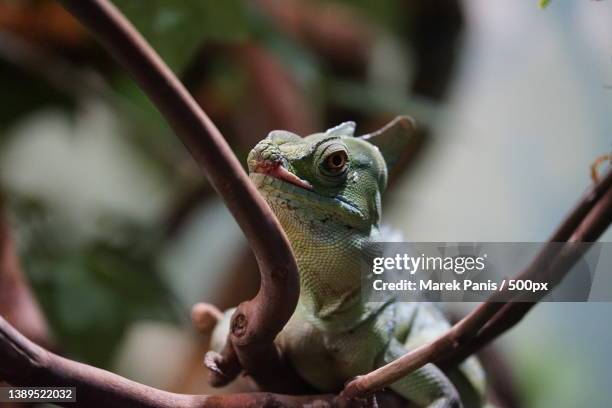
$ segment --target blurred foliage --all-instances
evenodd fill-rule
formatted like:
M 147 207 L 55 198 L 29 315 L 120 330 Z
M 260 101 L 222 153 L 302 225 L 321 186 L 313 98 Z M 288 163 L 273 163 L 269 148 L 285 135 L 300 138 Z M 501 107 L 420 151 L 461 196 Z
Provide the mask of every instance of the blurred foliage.
M 165 227 L 162 213 L 158 221 L 136 221 L 121 214 L 101 214 L 89 221 L 98 232 L 92 236 L 80 234 L 63 214 L 34 192 L 27 196 L 9 190 L 4 186 L 17 222 L 23 264 L 63 353 L 102 367 L 108 367 L 123 336 L 132 323 L 142 319 L 154 319 L 177 323 L 189 307 L 171 293 L 171 285 L 162 278 L 162 256 L 171 242 L 161 234 Z M 238 0 L 217 1 L 209 0 L 113 0 L 177 74 L 196 77 L 188 85 L 195 87 L 192 91 L 203 98 L 207 111 L 224 131 L 229 129 L 229 141 L 240 156 L 245 156 L 253 141 L 232 137 L 237 123 L 246 123 L 248 129 L 255 114 L 249 68 L 236 54 L 236 47 L 253 40 L 265 47 L 291 74 L 312 105 L 322 110 L 335 106 L 366 114 L 386 114 L 404 107 L 397 95 L 389 96 L 370 82 L 346 85 L 327 60 L 297 39 L 288 35 L 267 15 L 251 3 Z M 12 127 L 30 114 L 50 107 L 78 113 L 84 97 L 102 101 L 117 117 L 121 133 L 127 136 L 138 156 L 139 163 L 152 178 L 162 179 L 174 195 L 189 190 L 202 176 L 157 110 L 135 83 L 94 44 L 82 49 L 50 47 L 39 43 L 41 57 L 52 56 L 77 72 L 93 70 L 105 77 L 105 86 L 83 86 L 84 93 L 72 92 L 74 84 L 51 83 L 39 73 L 45 66 L 20 65 L 0 57 L 0 105 L 0 144 L 11 134 Z M 347 6 L 363 17 L 394 31 L 401 27 L 401 16 L 397 15 L 400 0 L 386 0 L 378 2 L 341 0 L 328 3 Z
M 51 188 L 25 195 L 0 187 L 11 199 L 11 207 L 16 223 L 23 264 L 64 354 L 107 368 L 123 336 L 132 323 L 142 319 L 155 319 L 177 323 L 191 305 L 181 304 L 180 293 L 173 294 L 163 276 L 174 277 L 162 268 L 164 252 L 176 242 L 162 233 L 168 226 L 168 213 L 181 212 L 181 194 L 202 187 L 202 175 L 154 106 L 125 72 L 96 44 L 79 31 L 67 36 L 76 40 L 65 46 L 45 43 L 45 30 L 58 30 L 53 24 L 45 28 L 45 20 L 32 19 L 35 28 L 19 25 L 20 34 L 30 41 L 26 34 L 36 28 L 37 47 L 78 72 L 96 71 L 104 80 L 104 86 L 82 86 L 59 86 L 40 75 L 46 64 L 16 64 L 0 52 L 0 144 L 27 115 L 49 108 L 78 113 L 88 99 L 105 104 L 117 119 L 117 133 L 129 139 L 136 154 L 135 165 L 151 179 L 161 180 L 168 196 L 178 198 L 165 203 L 168 211 L 160 211 L 156 219 L 135 220 L 122 213 L 99 213 L 86 223 L 98 232 L 86 236 L 74 230 L 74 220 L 62 219 L 71 216 L 45 201 Z M 251 2 L 238 0 L 215 1 L 211 0 L 113 0 L 185 83 L 226 136 L 242 162 L 249 148 L 276 124 L 261 120 L 262 114 L 283 107 L 285 101 L 273 94 L 266 103 L 253 83 L 252 70 L 265 69 L 240 55 L 240 47 L 253 42 L 262 47 L 291 76 L 285 88 L 299 93 L 321 118 L 314 126 L 325 126 L 349 119 L 361 121 L 360 126 L 386 121 L 391 113 L 409 110 L 409 90 L 403 87 L 392 93 L 368 75 L 368 60 L 355 61 L 356 73 L 345 79 L 346 61 L 338 63 L 304 39 L 284 32 L 282 26 Z M 409 47 L 406 28 L 406 4 L 399 0 L 335 0 L 322 4 L 343 7 L 381 29 L 401 53 Z M 375 62 L 379 68 L 394 64 L 394 56 L 386 53 Z M 50 0 L 24 3 L 23 14 L 30 12 L 39 4 L 52 4 Z M 147 200 L 131 190 L 117 200 Z M 97 187 L 95 178 L 81 169 L 70 169 L 85 174 L 85 182 Z M 211 195 L 210 190 L 202 190 L 199 201 Z M 80 200 L 78 186 L 73 189 L 75 203 Z M 205 278 L 190 285 L 208 285 Z M 409 72 L 401 71 L 400 75 L 407 79 Z M 0 153 L 8 149 L 2 143 Z
M 129 141 L 133 143 L 142 160 L 157 176 L 170 181 L 174 180 L 176 171 L 176 163 L 184 154 L 184 148 L 177 138 L 171 137 L 172 131 L 157 109 L 131 78 L 121 74 L 112 81 L 112 92 L 115 97 L 114 106 L 117 118 L 129 137 Z
M 402 0 L 379 0 L 375 1 L 365 0 L 340 0 L 339 3 L 343 3 L 360 11 L 364 17 L 366 16 L 387 29 L 396 30 L 401 28 L 401 24 L 405 17 L 402 13 L 398 13 L 398 10 L 402 10 Z
M 0 190 L 10 196 L 22 261 L 63 354 L 103 367 L 109 367 L 123 336 L 133 323 L 146 318 L 184 325 L 189 304 L 183 304 L 180 291 L 173 293 L 168 279 L 177 278 L 162 269 L 164 253 L 176 242 L 163 234 L 168 227 L 168 213 L 188 213 L 190 209 L 181 208 L 181 194 L 200 186 L 199 205 L 213 193 L 202 188 L 202 175 L 154 106 L 131 79 L 95 44 L 82 40 L 80 49 L 42 43 L 38 45 L 76 68 L 93 69 L 107 80 L 104 90 L 96 89 L 86 96 L 108 105 L 119 123 L 120 133 L 128 137 L 137 155 L 138 164 L 151 179 L 162 179 L 173 200 L 153 219 L 137 221 L 122 213 L 102 213 L 88 222 L 95 226 L 96 234 L 84 236 L 62 217 L 67 216 L 44 200 L 43 193 L 23 196 L 0 185 Z M 418 68 L 429 73 L 439 70 L 416 65 L 411 34 L 411 22 L 417 9 L 433 3 L 396 0 L 325 0 L 322 4 L 344 7 L 374 26 L 386 43 L 377 42 L 369 61 L 348 62 L 338 62 L 318 51 L 307 41 L 288 34 L 269 16 L 255 6 L 256 2 L 237 0 L 113 0 L 176 73 L 181 77 L 227 138 L 242 162 L 254 139 L 262 138 L 275 124 L 260 121 L 261 112 L 279 107 L 264 107 L 263 97 L 255 92 L 246 61 L 236 56 L 239 46 L 252 42 L 264 48 L 290 73 L 300 93 L 320 116 L 320 126 L 332 125 L 344 120 L 357 120 L 361 130 L 374 123 L 379 124 L 393 114 L 409 112 L 423 124 L 434 123 L 440 110 L 440 100 L 428 95 L 415 95 L 410 85 Z M 51 84 L 30 67 L 16 65 L 0 54 L 0 154 L 4 149 L 12 128 L 28 115 L 49 107 L 58 108 L 71 113 L 84 104 L 82 98 Z M 558 361 L 543 361 L 535 356 L 522 364 L 529 367 L 520 379 L 531 406 L 536 406 L 542 389 L 552 389 L 561 382 L 568 393 L 577 393 L 578 382 L 571 388 L 573 371 L 563 370 Z M 460 52 L 446 36 L 456 35 L 451 28 L 462 24 L 461 16 L 443 14 L 442 21 L 435 14 L 440 3 L 428 8 L 428 18 L 424 25 L 441 21 L 427 33 L 436 38 L 421 38 L 423 49 L 431 51 L 435 67 L 453 64 Z M 391 68 L 392 82 L 382 81 L 376 72 L 388 73 Z M 199 287 L 209 284 L 205 276 L 189 284 Z M 33 5 L 52 0 L 12 2 Z M 539 0 L 540 7 L 545 8 L 550 0 Z M 75 188 L 73 200 L 79 201 L 79 191 Z M 36 32 L 43 33 L 45 28 L 36 26 Z M 433 81 L 446 82 L 433 74 Z M 278 105 L 284 105 L 284 100 L 272 100 Z M 35 31 L 25 26 L 21 32 Z
M 103 367 L 110 363 L 115 349 L 129 325 L 137 320 L 152 319 L 177 322 L 180 310 L 166 283 L 162 280 L 157 263 L 159 243 L 154 232 L 145 230 L 140 226 L 115 218 L 107 225 L 100 228 L 104 233 L 98 237 L 84 242 L 69 238 L 66 226 L 59 220 L 49 217 L 43 203 L 28 199 L 16 205 L 21 223 L 22 259 L 38 298 L 47 315 L 62 352 Z
M 39 78 L 26 72 L 22 69 L 0 59 L 0 79 L 2 77 L 0 99 L 2 103 L 2 109 L 0 109 L 0 147 L 5 138 L 7 131 L 13 124 L 24 116 L 35 110 L 50 106 L 57 106 L 68 109 L 72 109 L 75 105 L 75 101 L 64 93 L 52 87 L 47 83 Z
M 524 404 L 530 407 L 560 407 L 579 406 L 585 401 L 597 400 L 601 395 L 595 388 L 595 383 L 589 380 L 589 367 L 581 358 L 579 350 L 565 347 L 560 347 L 558 343 L 554 344 L 538 339 L 532 339 L 528 347 L 524 347 L 520 354 L 515 352 L 516 364 L 521 367 L 521 375 L 515 377 L 519 387 Z M 553 358 L 549 355 L 542 355 L 541 349 L 553 350 L 552 355 L 556 354 L 564 358 Z M 602 400 L 602 405 L 594 404 L 587 406 L 605 406 Z
M 244 39 L 248 34 L 248 21 L 243 1 L 237 0 L 226 0 L 222 2 L 211 0 L 150 0 L 146 1 L 138 0 L 118 0 L 114 2 L 125 14 L 129 18 L 175 72 L 180 72 L 191 59 L 204 42 L 211 40 L 234 41 Z
M 549 5 L 550 1 L 551 0 L 539 0 L 539 7 L 542 9 L 546 8 Z

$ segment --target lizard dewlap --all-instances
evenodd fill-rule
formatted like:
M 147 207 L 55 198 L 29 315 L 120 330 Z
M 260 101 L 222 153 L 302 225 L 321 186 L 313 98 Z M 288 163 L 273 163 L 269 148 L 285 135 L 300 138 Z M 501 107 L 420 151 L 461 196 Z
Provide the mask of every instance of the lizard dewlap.
M 450 326 L 437 308 L 428 303 L 406 303 L 391 301 L 379 303 L 365 303 L 361 297 L 360 262 L 377 254 L 363 253 L 364 248 L 372 248 L 371 243 L 380 242 L 381 196 L 386 187 L 389 172 L 398 161 L 414 133 L 414 124 L 410 118 L 398 117 L 379 131 L 359 137 L 354 136 L 355 123 L 347 122 L 321 133 L 317 133 L 303 138 L 287 131 L 275 131 L 256 145 L 248 155 L 250 177 L 279 220 L 290 241 L 299 268 L 301 291 L 296 311 L 277 338 L 277 343 L 300 375 L 321 392 L 340 390 L 347 380 L 369 372 L 396 359 L 408 351 L 446 331 Z M 428 364 L 393 384 L 391 389 L 420 407 L 481 407 L 484 384 L 483 373 L 476 359 L 470 358 L 454 371 L 445 374 L 433 364 Z M 227 332 L 227 323 L 215 329 L 213 344 L 223 344 Z

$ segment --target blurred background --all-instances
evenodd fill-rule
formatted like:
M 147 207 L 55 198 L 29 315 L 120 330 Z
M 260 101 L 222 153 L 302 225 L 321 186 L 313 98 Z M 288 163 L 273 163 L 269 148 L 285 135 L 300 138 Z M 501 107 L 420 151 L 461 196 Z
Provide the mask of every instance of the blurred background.
M 589 166 L 597 157 L 612 151 L 612 4 L 608 1 L 571 2 L 554 0 L 542 11 L 536 1 L 432 0 L 325 1 L 273 0 L 114 0 L 117 5 L 153 45 L 213 119 L 243 163 L 250 148 L 274 129 L 288 129 L 304 136 L 348 120 L 357 121 L 359 134 L 375 130 L 399 113 L 413 116 L 421 127 L 404 167 L 394 176 L 384 203 L 384 221 L 413 241 L 545 241 L 590 182 Z M 4 214 L 20 258 L 20 268 L 31 286 L 53 337 L 47 340 L 63 355 L 105 368 L 144 383 L 176 392 L 208 392 L 202 360 L 207 343 L 190 327 L 189 309 L 202 300 L 226 309 L 255 294 L 258 286 L 257 268 L 238 227 L 181 144 L 133 82 L 84 29 L 53 0 L 0 0 L 0 189 Z M 610 407 L 612 304 L 546 304 L 538 305 L 519 326 L 496 343 L 495 354 L 487 364 L 496 382 L 509 393 L 506 406 L 539 407 Z M 0 309 L 9 307 L 9 297 L 0 290 Z M 611 241 L 611 230 L 602 239 Z

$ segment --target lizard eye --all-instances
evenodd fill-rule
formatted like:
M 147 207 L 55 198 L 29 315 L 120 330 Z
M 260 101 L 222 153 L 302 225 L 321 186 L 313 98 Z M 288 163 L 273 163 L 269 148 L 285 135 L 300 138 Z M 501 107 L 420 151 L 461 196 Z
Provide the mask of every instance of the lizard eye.
M 339 174 L 344 172 L 347 166 L 348 158 L 348 153 L 344 150 L 337 150 L 328 155 L 325 159 L 325 165 L 328 170 L 333 174 Z

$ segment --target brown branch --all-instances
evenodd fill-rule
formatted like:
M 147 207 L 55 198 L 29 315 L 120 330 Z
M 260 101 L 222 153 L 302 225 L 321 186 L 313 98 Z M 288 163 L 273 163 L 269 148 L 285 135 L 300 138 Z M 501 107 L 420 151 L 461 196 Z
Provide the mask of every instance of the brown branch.
M 26 337 L 39 344 L 47 346 L 51 344 L 49 332 L 46 321 L 26 279 L 23 274 L 4 209 L 0 197 L 0 316 L 3 316 L 20 330 Z
M 518 322 L 530 309 L 536 303 L 507 303 L 500 300 L 504 298 L 511 298 L 513 302 L 521 302 L 521 294 L 513 295 L 506 289 L 497 292 L 451 328 L 447 333 L 392 362 L 372 372 L 354 379 L 343 389 L 342 396 L 352 398 L 368 394 L 389 385 L 426 364 L 431 362 L 441 365 L 456 364 L 477 351 Z M 612 169 L 602 181 L 591 189 L 568 216 L 534 260 L 517 278 L 547 281 L 551 283 L 551 290 L 562 280 L 576 262 L 586 251 L 591 243 L 599 238 L 612 221 Z M 545 296 L 547 292 L 540 292 L 538 300 Z M 555 242 L 567 242 L 562 245 Z
M 567 241 L 569 243 L 561 247 L 550 268 L 542 272 L 539 279 L 551 282 L 552 287 L 556 286 L 564 277 L 571 267 L 590 246 L 589 244 L 597 240 L 608 227 L 612 219 L 612 171 L 609 171 L 606 177 L 588 193 L 567 220 L 551 238 L 551 242 Z M 446 366 L 457 364 L 486 345 L 519 322 L 536 303 L 532 302 L 506 303 L 496 315 L 477 333 L 466 343 L 449 356 L 438 360 L 439 364 Z M 576 214 L 584 212 L 590 206 L 590 211 L 583 216 L 583 220 L 579 223 Z M 545 292 L 539 295 L 540 299 L 547 293 Z
M 218 131 L 160 59 L 114 7 L 104 0 L 79 1 L 75 0 L 64 0 L 65 4 L 80 20 L 100 37 L 102 41 L 129 70 L 165 116 L 194 157 L 205 170 L 215 188 L 224 199 L 248 238 L 259 262 L 262 279 L 261 289 L 255 299 L 240 306 L 232 321 L 230 337 L 224 358 L 228 361 L 238 361 L 258 381 L 272 387 L 286 377 L 278 374 L 283 365 L 272 341 L 293 312 L 299 289 L 297 282 L 297 269 L 288 243 L 272 213 L 256 192 Z M 396 380 L 410 371 L 432 360 L 433 354 L 458 348 L 471 333 L 477 333 L 500 308 L 494 297 L 456 325 L 447 335 L 384 367 L 354 381 L 345 389 L 344 396 L 350 396 L 373 391 Z M 602 233 L 600 217 L 610 218 L 608 199 L 603 206 L 599 204 L 588 219 L 592 224 L 580 225 L 578 238 Z M 10 332 L 0 334 L 10 345 L 8 356 L 24 358 L 37 368 L 48 368 L 47 361 L 39 358 L 30 350 L 18 348 Z M 170 402 L 172 406 L 181 406 L 185 401 L 171 399 L 184 397 L 165 393 L 154 401 L 149 401 L 150 389 L 137 393 L 137 397 L 155 404 Z M 562 260 L 577 258 L 583 251 L 565 246 L 559 255 Z M 87 373 L 86 369 L 68 366 L 60 374 L 50 377 L 53 382 L 74 370 L 76 375 Z M 87 392 L 88 381 L 93 381 L 98 373 L 80 377 Z M 540 264 L 540 257 L 523 275 L 530 277 Z M 32 369 L 20 361 L 23 368 L 17 378 Z M 104 383 L 117 385 L 117 377 L 105 379 Z M 106 399 L 114 396 L 113 392 L 104 392 Z M 566 267 L 567 263 L 561 263 L 556 272 Z M 28 381 L 38 376 L 30 374 Z M 261 240 L 257 236 L 265 236 L 267 240 Z M 45 354 L 50 360 L 53 355 Z M 115 397 L 126 397 L 122 394 Z
M 0 378 L 15 386 L 64 387 L 76 387 L 77 403 L 64 403 L 65 407 L 111 407 L 120 408 L 124 407 L 179 408 L 222 408 L 254 406 L 261 407 L 283 407 L 292 408 L 314 406 L 349 406 L 336 401 L 332 395 L 291 396 L 268 393 L 250 393 L 226 395 L 191 395 L 171 393 L 140 384 L 103 370 L 58 356 L 33 343 L 23 336 L 0 316 Z M 362 401 L 351 403 L 356 406 L 366 404 Z
M 255 298 L 240 305 L 233 318 L 230 340 L 238 362 L 260 383 L 279 389 L 289 385 L 272 379 L 287 370 L 272 342 L 294 311 L 299 293 L 299 284 L 296 264 L 289 244 L 278 222 L 265 202 L 257 192 L 219 131 L 157 54 L 121 13 L 108 0 L 62 0 L 63 5 L 84 25 L 93 32 L 108 50 L 130 73 L 163 115 L 206 174 L 214 188 L 220 195 L 244 232 L 257 259 L 261 275 L 261 288 Z M 279 377 L 290 379 L 290 374 Z
M 40 345 L 53 346 L 46 320 L 33 294 L 26 278 L 23 274 L 10 229 L 9 223 L 0 196 L 0 317 L 4 317 L 22 332 L 28 338 Z M 17 407 L 18 404 L 5 404 L 6 408 Z M 19 404 L 28 408 L 31 404 Z M 0 378 L 0 386 L 5 385 Z

